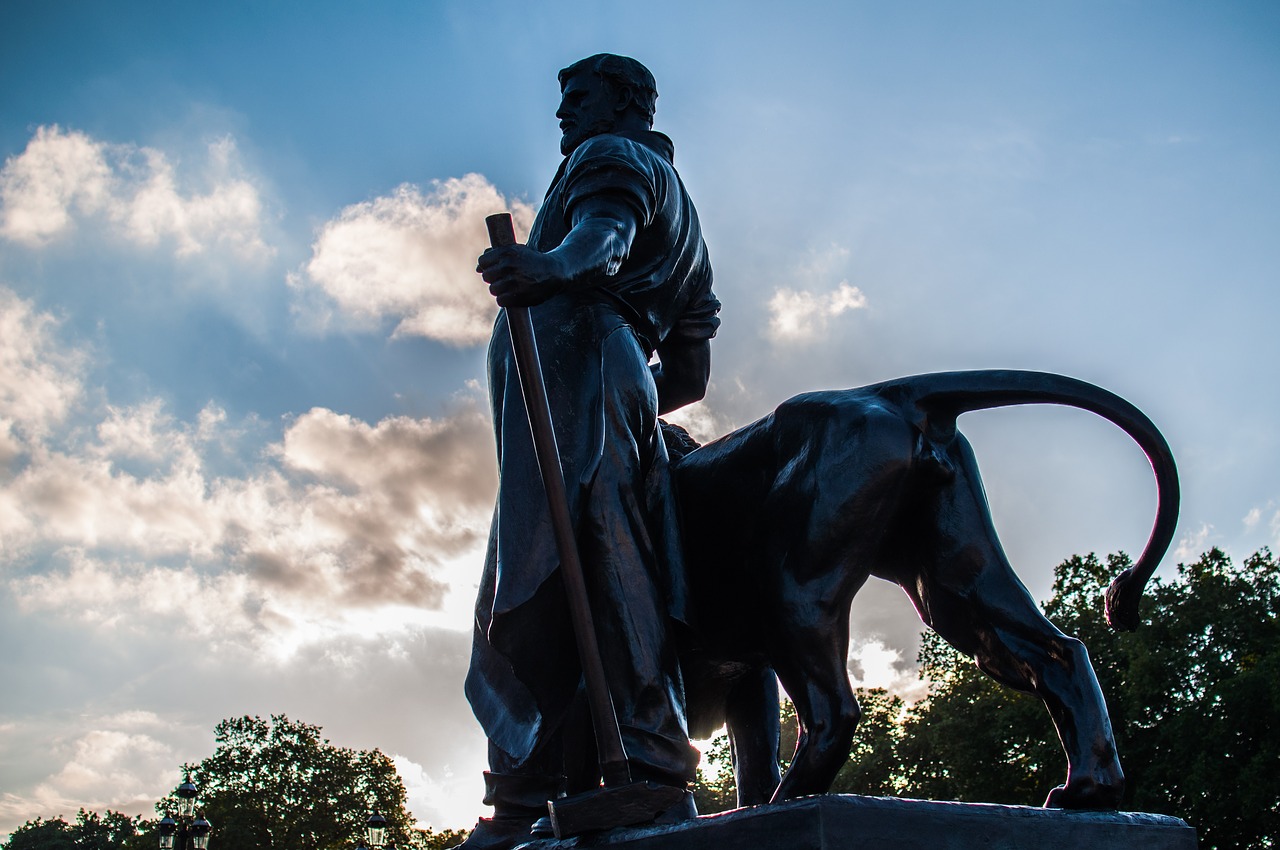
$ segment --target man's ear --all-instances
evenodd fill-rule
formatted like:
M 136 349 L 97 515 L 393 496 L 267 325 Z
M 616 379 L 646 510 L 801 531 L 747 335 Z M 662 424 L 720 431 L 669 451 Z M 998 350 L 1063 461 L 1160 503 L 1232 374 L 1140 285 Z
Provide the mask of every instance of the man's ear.
M 613 111 L 617 114 L 625 113 L 635 101 L 635 100 L 629 87 L 618 85 L 612 87 L 612 103 Z

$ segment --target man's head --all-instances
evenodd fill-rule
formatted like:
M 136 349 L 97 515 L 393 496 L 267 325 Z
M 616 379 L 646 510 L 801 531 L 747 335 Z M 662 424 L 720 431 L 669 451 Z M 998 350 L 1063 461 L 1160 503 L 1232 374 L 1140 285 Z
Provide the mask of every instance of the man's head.
M 596 135 L 626 129 L 646 129 L 651 127 L 657 98 L 656 84 L 652 75 L 642 64 L 631 58 L 609 54 L 597 54 L 572 64 L 558 73 L 563 98 L 557 113 L 562 129 L 561 151 L 566 156 L 585 140 Z

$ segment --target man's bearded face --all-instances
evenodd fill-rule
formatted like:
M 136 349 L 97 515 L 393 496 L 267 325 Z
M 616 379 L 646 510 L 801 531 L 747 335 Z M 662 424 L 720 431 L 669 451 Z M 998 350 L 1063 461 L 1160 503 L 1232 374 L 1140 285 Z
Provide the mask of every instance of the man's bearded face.
M 617 95 L 603 80 L 592 72 L 580 71 L 565 79 L 562 90 L 562 101 L 556 114 L 562 130 L 561 153 L 567 156 L 585 140 L 594 136 L 610 132 L 614 129 L 617 116 Z

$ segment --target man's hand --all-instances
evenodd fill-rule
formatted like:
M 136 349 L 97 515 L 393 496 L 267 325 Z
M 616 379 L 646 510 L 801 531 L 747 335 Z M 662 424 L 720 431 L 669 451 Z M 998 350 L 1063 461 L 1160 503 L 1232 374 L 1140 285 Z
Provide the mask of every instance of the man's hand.
M 573 225 L 563 242 L 551 252 L 543 253 L 522 244 L 490 249 L 480 256 L 477 268 L 500 307 L 528 307 L 544 302 L 567 288 L 599 285 L 603 279 L 615 274 L 628 253 L 638 228 L 636 212 L 624 202 L 608 197 L 586 199 L 573 209 Z
M 562 290 L 567 282 L 568 275 L 561 257 L 553 253 L 543 253 L 524 245 L 519 244 L 498 248 L 490 248 L 479 257 L 477 270 L 489 285 L 489 290 L 500 307 L 530 307 L 546 301 Z

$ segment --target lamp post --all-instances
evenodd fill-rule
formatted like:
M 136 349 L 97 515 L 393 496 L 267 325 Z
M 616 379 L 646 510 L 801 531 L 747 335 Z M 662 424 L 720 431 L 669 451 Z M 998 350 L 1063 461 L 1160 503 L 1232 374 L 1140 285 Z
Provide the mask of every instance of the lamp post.
M 210 822 L 201 815 L 196 815 L 196 798 L 198 791 L 188 773 L 175 793 L 178 798 L 177 819 L 167 814 L 159 823 L 159 850 L 189 850 L 207 850 L 211 828 Z

